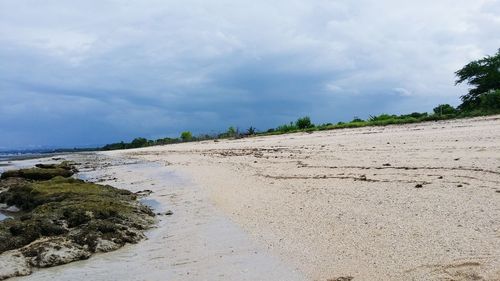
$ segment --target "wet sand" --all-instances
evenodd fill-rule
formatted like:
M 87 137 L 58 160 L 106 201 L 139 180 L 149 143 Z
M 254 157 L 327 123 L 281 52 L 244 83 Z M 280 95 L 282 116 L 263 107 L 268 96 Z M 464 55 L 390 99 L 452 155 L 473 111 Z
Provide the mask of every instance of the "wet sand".
M 500 280 L 500 116 L 399 126 L 363 128 L 231 140 L 199 142 L 103 153 L 90 162 L 101 163 L 97 169 L 83 174 L 88 178 L 135 191 L 149 189 L 154 191 L 148 199 L 173 212 L 173 216 L 160 216 L 159 228 L 151 231 L 148 240 L 107 254 L 97 255 L 89 260 L 38 271 L 31 276 L 14 280 L 229 280 L 351 280 L 421 280 Z
M 109 158 L 104 156 L 71 156 L 67 158 L 92 164 L 99 163 L 97 167 L 82 170 L 78 176 L 83 179 L 128 189 L 134 192 L 148 189 L 154 192 L 142 201 L 160 213 L 157 227 L 146 233 L 148 238 L 135 245 L 128 245 L 116 251 L 92 256 L 90 259 L 36 271 L 30 276 L 8 279 L 13 280 L 141 280 L 149 281 L 178 280 L 306 280 L 302 275 L 269 253 L 266 248 L 253 241 L 242 229 L 225 215 L 215 208 L 202 188 L 191 182 L 189 178 L 160 164 L 133 160 L 122 157 Z M 168 210 L 173 211 L 173 215 L 163 215 Z

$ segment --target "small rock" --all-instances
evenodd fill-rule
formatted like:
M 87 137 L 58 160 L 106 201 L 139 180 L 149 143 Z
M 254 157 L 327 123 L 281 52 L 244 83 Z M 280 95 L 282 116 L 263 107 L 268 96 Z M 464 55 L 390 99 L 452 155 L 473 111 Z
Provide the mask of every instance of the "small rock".
M 462 184 L 458 184 L 457 187 L 463 187 L 463 185 Z
M 417 184 L 416 183 L 415 188 L 421 188 L 424 186 L 421 184 Z
M 390 163 L 386 163 L 381 166 L 386 166 L 387 167 L 392 165 Z
M 367 179 L 366 175 L 361 175 L 359 179 L 363 181 L 366 181 Z
M 169 210 L 164 213 L 164 214 L 168 216 L 173 215 L 173 211 Z
M 439 176 L 438 179 L 443 179 L 443 176 Z
M 331 279 L 327 279 L 327 281 L 350 281 L 354 279 L 352 276 L 346 276 L 342 277 L 339 277 Z

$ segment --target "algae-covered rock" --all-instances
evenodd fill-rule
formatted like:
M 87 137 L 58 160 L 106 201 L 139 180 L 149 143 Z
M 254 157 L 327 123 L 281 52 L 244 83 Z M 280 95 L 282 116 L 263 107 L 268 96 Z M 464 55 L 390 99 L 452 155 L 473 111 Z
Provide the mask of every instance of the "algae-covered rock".
M 143 231 L 151 226 L 154 221 L 154 213 L 148 208 L 137 201 L 137 195 L 129 191 L 115 188 L 111 186 L 95 184 L 72 178 L 57 176 L 50 179 L 36 180 L 29 177 L 10 177 L 0 180 L 0 202 L 8 206 L 15 206 L 21 210 L 12 218 L 0 222 L 0 262 L 4 259 L 4 255 L 17 249 L 31 267 L 47 267 L 66 263 L 76 260 L 87 258 L 93 253 L 115 250 L 127 243 L 135 243 L 144 238 Z M 50 164 L 32 169 L 49 170 L 57 169 L 71 172 L 73 170 Z M 0 268 L 0 278 L 8 275 L 15 271 Z M 29 169 L 17 170 L 24 175 Z M 26 273 L 19 271 L 19 275 Z
M 59 164 L 38 164 L 33 168 L 29 168 L 16 170 L 12 170 L 6 171 L 1 174 L 0 179 L 15 178 L 22 178 L 32 180 L 48 180 L 58 176 L 63 177 L 70 177 L 78 171 L 71 162 L 65 161 Z

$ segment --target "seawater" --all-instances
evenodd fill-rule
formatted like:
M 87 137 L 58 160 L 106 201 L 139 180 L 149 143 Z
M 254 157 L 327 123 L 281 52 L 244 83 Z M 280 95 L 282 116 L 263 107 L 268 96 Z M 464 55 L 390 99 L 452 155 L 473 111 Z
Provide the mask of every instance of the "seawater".
M 9 217 L 1 213 L 0 214 L 0 221 L 2 221 L 8 218 Z

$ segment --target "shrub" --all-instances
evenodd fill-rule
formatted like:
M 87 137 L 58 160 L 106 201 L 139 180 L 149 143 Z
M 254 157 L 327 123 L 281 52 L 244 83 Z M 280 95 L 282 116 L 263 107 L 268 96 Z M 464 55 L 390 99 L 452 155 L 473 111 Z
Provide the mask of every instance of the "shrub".
M 247 134 L 250 135 L 255 135 L 256 133 L 256 128 L 255 128 L 251 126 L 251 127 L 247 129 Z
M 148 145 L 148 140 L 144 138 L 138 137 L 140 138 L 136 138 L 131 142 L 130 147 L 131 148 L 137 148 L 144 147 Z
M 232 126 L 230 126 L 227 131 L 226 133 L 228 137 L 235 137 L 237 134 L 237 130 Z
M 182 131 L 180 138 L 181 136 L 182 141 L 186 141 L 184 142 L 192 140 L 192 133 L 189 131 L 184 131 L 183 133 Z
M 296 120 L 295 126 L 299 129 L 303 129 L 310 128 L 314 127 L 314 126 L 311 121 L 309 117 L 307 116 L 300 118 Z
M 439 105 L 433 109 L 434 113 L 437 115 L 453 115 L 458 113 L 458 110 L 452 106 L 448 104 L 441 104 Z
M 480 108 L 483 109 L 488 110 L 492 110 L 497 111 L 495 110 L 500 110 L 500 90 L 495 90 L 497 91 L 491 91 L 487 93 L 482 94 L 480 97 Z
M 297 126 L 292 123 L 291 121 L 289 125 L 285 124 L 277 127 L 276 130 L 276 131 L 283 132 L 289 132 L 297 130 L 298 128 Z

